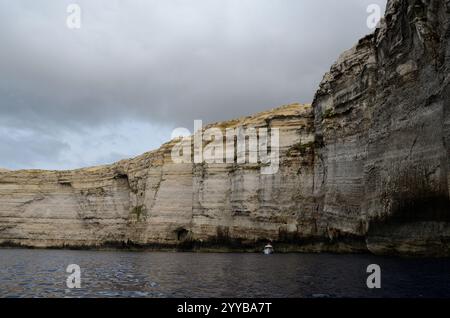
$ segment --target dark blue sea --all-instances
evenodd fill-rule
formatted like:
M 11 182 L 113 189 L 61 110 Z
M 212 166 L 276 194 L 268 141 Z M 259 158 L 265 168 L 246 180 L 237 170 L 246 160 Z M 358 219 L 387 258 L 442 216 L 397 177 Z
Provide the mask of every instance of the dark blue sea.
M 298 254 L 240 254 L 106 251 L 37 250 L 16 249 L 0 249 L 0 297 L 152 297 L 156 298 L 189 297 L 265 297 L 320 298 L 324 297 L 339 298 L 345 297 L 358 298 L 402 297 L 407 298 L 450 297 L 450 259 L 417 259 L 374 256 L 370 255 Z M 369 264 L 378 264 L 381 270 L 381 289 L 368 289 L 366 282 L 367 278 L 370 274 L 366 272 Z M 66 281 L 71 273 L 65 272 L 69 264 L 77 264 L 80 269 L 80 288 L 69 288 Z

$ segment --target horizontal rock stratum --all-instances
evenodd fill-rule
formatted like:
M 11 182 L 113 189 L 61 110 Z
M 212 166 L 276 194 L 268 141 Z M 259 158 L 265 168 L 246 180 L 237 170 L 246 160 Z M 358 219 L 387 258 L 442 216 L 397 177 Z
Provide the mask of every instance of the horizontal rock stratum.
M 55 247 L 145 246 L 152 247 L 212 247 L 259 248 L 261 242 L 271 240 L 286 251 L 369 251 L 381 254 L 396 254 L 450 256 L 450 88 L 450 0 L 389 0 L 384 20 L 374 33 L 360 40 L 356 46 L 343 54 L 324 77 L 312 105 L 289 105 L 241 119 L 209 125 L 223 130 L 228 127 L 280 128 L 279 168 L 276 174 L 261 174 L 261 164 L 214 163 L 173 163 L 171 153 L 177 139 L 154 151 L 110 165 L 69 171 L 0 170 L 0 243 L 6 246 Z

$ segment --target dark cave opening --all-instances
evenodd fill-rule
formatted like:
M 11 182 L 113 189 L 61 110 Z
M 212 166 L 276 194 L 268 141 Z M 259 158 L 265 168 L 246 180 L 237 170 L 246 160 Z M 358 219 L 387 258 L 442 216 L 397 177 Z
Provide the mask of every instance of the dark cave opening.
M 188 238 L 189 231 L 184 228 L 180 228 L 175 231 L 177 238 L 178 241 L 182 241 L 186 240 L 187 236 Z

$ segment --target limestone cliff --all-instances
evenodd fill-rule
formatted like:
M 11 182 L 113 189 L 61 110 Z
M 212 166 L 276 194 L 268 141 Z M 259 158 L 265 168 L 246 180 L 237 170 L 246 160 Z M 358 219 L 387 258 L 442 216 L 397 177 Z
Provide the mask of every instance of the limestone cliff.
M 191 241 L 215 241 L 219 244 L 227 244 L 231 241 L 253 242 L 262 239 L 277 239 L 281 231 L 297 232 L 297 226 L 304 224 L 304 228 L 311 228 L 313 221 L 311 214 L 313 198 L 313 114 L 311 105 L 290 105 L 242 119 L 211 125 L 217 127 L 249 126 L 254 127 L 281 127 L 280 148 L 283 158 L 278 173 L 271 175 L 260 175 L 261 164 L 210 164 L 174 163 L 172 159 L 172 147 L 180 141 L 174 140 L 153 151 L 136 158 L 122 161 L 112 165 L 69 171 L 12 171 L 0 172 L 0 240 L 6 244 L 14 243 L 29 246 L 100 246 L 106 244 L 170 245 Z
M 353 48 L 343 54 L 324 77 L 312 105 L 290 105 L 252 116 L 208 126 L 223 129 L 231 127 L 280 128 L 280 167 L 276 174 L 261 174 L 262 164 L 173 163 L 171 150 L 178 141 L 173 140 L 155 151 L 111 165 L 70 171 L 0 171 L 0 244 L 42 247 L 128 245 L 153 246 L 242 246 L 250 248 L 265 240 L 273 240 L 288 250 L 349 251 L 422 255 L 450 255 L 450 105 L 450 43 L 450 1 L 434 0 L 389 0 L 385 18 L 375 33 L 364 38 Z
M 343 54 L 323 80 L 314 100 L 316 142 L 320 141 L 321 147 L 316 149 L 319 160 L 315 163 L 316 176 L 322 180 L 322 186 L 315 188 L 315 195 L 320 199 L 321 220 L 340 233 L 358 233 L 365 236 L 369 250 L 380 253 L 449 254 L 450 220 L 449 186 L 450 116 L 449 98 L 450 34 L 450 1 L 409 1 L 395 0 L 388 2 L 386 16 L 380 28 L 373 34 L 363 39 L 351 50 Z

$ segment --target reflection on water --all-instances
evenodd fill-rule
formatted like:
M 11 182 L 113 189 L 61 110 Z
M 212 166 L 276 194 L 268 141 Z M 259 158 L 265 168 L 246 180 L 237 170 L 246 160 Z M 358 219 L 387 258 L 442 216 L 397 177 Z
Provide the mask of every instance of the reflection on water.
M 276 254 L 272 255 L 246 254 L 221 254 L 145 252 L 46 250 L 2 249 L 0 253 L 0 297 L 317 297 L 321 296 L 340 297 L 450 297 L 450 259 L 406 259 L 379 257 L 368 255 L 296 254 Z M 366 269 L 368 264 L 380 264 L 382 271 L 382 288 L 378 290 L 369 290 L 366 285 L 367 274 Z M 81 289 L 67 289 L 66 280 L 69 274 L 65 271 L 68 264 L 78 264 L 81 268 Z

